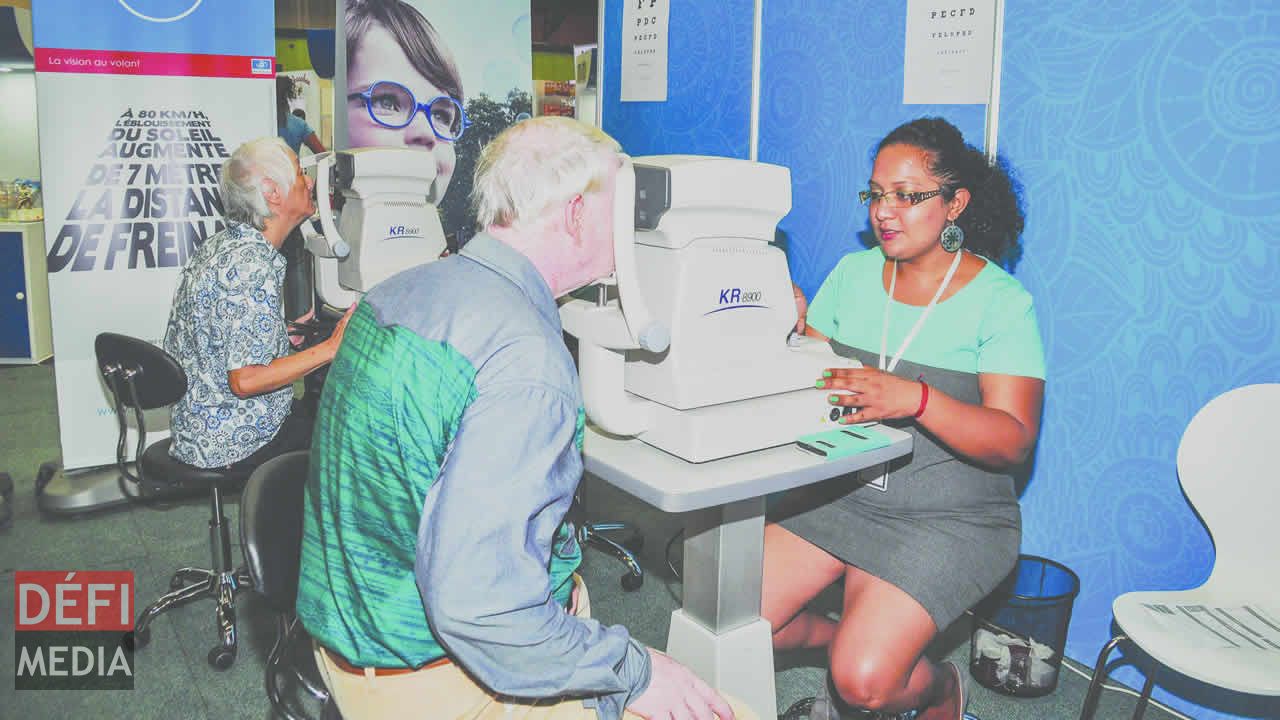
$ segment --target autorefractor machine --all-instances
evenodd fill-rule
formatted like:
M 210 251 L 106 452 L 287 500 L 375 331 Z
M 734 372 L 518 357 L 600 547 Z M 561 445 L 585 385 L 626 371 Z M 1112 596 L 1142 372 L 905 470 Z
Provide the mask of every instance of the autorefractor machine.
M 405 269 L 438 259 L 447 246 L 434 195 L 435 163 L 423 161 L 422 152 L 404 148 L 370 147 L 323 153 L 306 159 L 305 165 L 315 164 L 317 213 L 322 232 L 317 234 L 308 222 L 303 225 L 306 248 L 316 257 L 314 277 L 317 301 L 336 309 L 346 308 L 377 283 Z M 332 187 L 342 199 L 342 209 L 336 222 L 328 199 Z
M 834 354 L 827 343 L 804 337 L 787 337 L 798 319 L 785 253 L 773 243 L 777 224 L 791 209 L 789 169 L 776 165 L 718 157 L 671 155 L 625 159 L 617 184 L 614 227 L 616 273 L 599 287 L 595 301 L 575 298 L 560 306 L 564 329 L 579 339 L 579 366 L 587 415 L 598 428 L 613 435 L 633 437 L 694 464 L 790 443 L 801 435 L 833 428 L 844 410 L 831 407 L 813 385 L 825 368 L 859 365 Z

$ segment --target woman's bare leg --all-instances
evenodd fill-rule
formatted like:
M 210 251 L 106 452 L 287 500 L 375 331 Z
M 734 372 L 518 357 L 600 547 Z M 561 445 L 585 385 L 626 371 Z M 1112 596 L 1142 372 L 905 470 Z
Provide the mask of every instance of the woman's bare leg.
M 844 611 L 829 651 L 833 683 L 841 699 L 855 707 L 892 713 L 926 707 L 946 696 L 953 681 L 922 653 L 936 635 L 937 630 L 931 617 L 917 601 L 898 587 L 855 567 L 847 567 L 845 575 Z
M 846 566 L 843 562 L 809 542 L 776 524 L 766 524 L 765 531 L 762 606 L 761 614 L 772 625 L 774 649 L 822 647 L 830 643 L 835 634 L 836 623 L 822 615 L 805 610 L 805 606 L 823 590 L 844 575 Z

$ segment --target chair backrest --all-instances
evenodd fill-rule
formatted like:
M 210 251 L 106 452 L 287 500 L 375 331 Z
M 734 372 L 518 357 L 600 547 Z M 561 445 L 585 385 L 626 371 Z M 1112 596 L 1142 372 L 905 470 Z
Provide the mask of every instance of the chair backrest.
M 297 592 L 303 531 L 304 493 L 308 471 L 308 451 L 300 450 L 281 455 L 265 462 L 252 473 L 241 494 L 240 509 L 240 527 L 243 555 L 255 588 L 278 613 L 293 612 Z
M 140 339 L 114 333 L 101 333 L 95 337 L 95 352 L 99 370 L 121 404 L 131 409 L 149 410 L 174 404 L 187 391 L 188 379 L 183 369 L 174 358 L 161 348 Z M 113 378 L 117 381 L 125 380 L 130 373 L 137 395 L 136 407 L 129 392 L 116 389 Z
M 1275 588 L 1280 581 L 1280 564 L 1275 563 L 1275 549 L 1280 546 L 1280 526 L 1274 515 L 1280 504 L 1280 433 L 1276 430 L 1280 399 L 1280 384 L 1256 384 L 1233 389 L 1211 400 L 1193 417 L 1184 432 L 1177 453 L 1177 466 L 1182 488 L 1210 532 L 1215 546 L 1215 565 L 1205 587 Z

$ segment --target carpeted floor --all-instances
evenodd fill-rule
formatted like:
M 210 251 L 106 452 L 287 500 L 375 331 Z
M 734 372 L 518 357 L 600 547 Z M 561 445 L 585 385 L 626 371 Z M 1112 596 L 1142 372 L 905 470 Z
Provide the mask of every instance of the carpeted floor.
M 240 655 L 232 669 L 218 673 L 206 663 L 206 654 L 217 640 L 211 602 L 198 602 L 166 613 L 153 624 L 152 642 L 137 654 L 134 691 L 14 691 L 14 595 L 11 585 L 14 570 L 134 570 L 139 604 L 148 602 L 166 590 L 169 576 L 178 566 L 208 566 L 207 505 L 197 498 L 169 509 L 125 508 L 74 518 L 45 517 L 38 511 L 33 493 L 33 479 L 40 463 L 59 457 L 52 365 L 0 368 L 0 470 L 11 473 L 16 487 L 11 528 L 0 532 L 0 696 L 0 718 L 65 720 L 86 717 L 214 719 L 272 717 L 263 688 L 263 666 L 275 634 L 273 621 L 265 607 L 250 594 L 240 603 Z M 623 592 L 618 581 L 623 569 L 612 558 L 589 550 L 582 572 L 592 592 L 594 615 L 605 623 L 624 623 L 641 642 L 663 648 L 671 611 L 679 605 L 680 587 L 662 558 L 667 542 L 680 526 L 680 518 L 657 511 L 604 484 L 589 480 L 584 495 L 589 515 L 596 520 L 624 520 L 639 528 L 647 539 L 641 559 L 649 578 L 636 592 Z M 1016 699 L 993 693 L 970 681 L 970 713 L 983 720 L 1066 720 L 1078 717 L 1088 681 L 1064 669 L 1056 692 L 1039 699 Z M 824 675 L 822 656 L 797 654 L 778 657 L 777 687 L 779 711 L 816 690 Z M 969 649 L 968 624 L 963 618 L 939 638 L 931 652 L 966 667 Z M 1104 691 L 1097 718 L 1129 718 L 1135 699 L 1120 691 Z M 1164 720 L 1176 717 L 1152 705 L 1145 717 Z M 233 498 L 226 509 L 236 535 L 238 507 Z

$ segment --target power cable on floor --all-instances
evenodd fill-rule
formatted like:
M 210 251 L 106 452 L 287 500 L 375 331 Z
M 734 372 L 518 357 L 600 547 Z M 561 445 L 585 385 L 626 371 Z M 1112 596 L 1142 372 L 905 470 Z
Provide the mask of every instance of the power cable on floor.
M 671 557 L 671 549 L 674 544 L 683 534 L 685 530 L 681 529 L 674 533 L 666 544 L 664 552 L 664 559 L 673 576 L 678 580 L 682 580 L 681 573 L 676 568 Z

